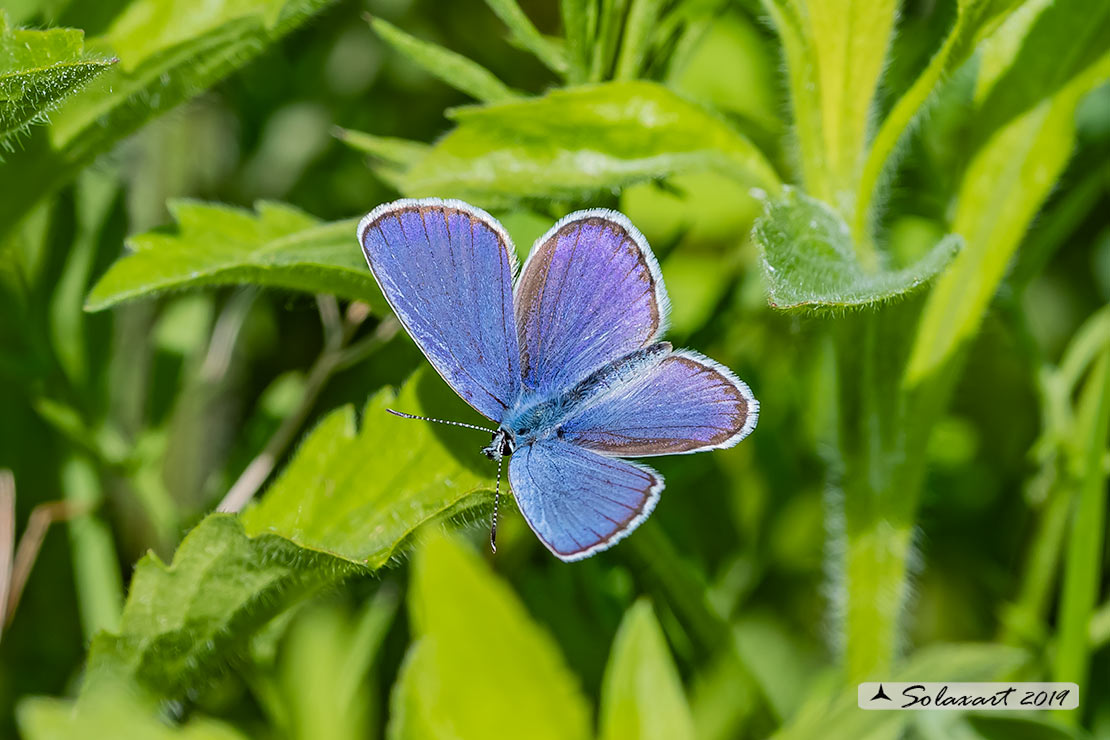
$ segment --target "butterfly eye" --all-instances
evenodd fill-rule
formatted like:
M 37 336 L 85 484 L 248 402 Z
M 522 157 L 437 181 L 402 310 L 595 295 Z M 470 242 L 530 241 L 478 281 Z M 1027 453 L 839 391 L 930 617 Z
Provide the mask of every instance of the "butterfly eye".
M 561 439 L 565 437 L 565 432 L 562 426 L 558 426 L 557 428 L 556 426 L 556 434 L 559 439 Z
M 531 433 L 531 428 L 523 428 L 518 431 L 519 436 L 520 435 L 527 435 Z

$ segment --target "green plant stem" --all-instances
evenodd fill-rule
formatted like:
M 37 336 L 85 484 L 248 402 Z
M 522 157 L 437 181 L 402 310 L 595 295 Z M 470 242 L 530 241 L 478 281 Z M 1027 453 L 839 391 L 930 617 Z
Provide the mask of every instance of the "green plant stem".
M 1053 673 L 1054 680 L 1085 683 L 1089 669 L 1090 655 L 1088 634 L 1090 621 L 1095 608 L 1102 571 L 1102 553 L 1106 512 L 1106 473 L 1104 462 L 1110 430 L 1110 349 L 1104 349 L 1084 386 L 1080 402 L 1080 423 L 1077 427 L 1076 450 L 1081 476 L 1067 549 L 1059 619 L 1059 634 Z M 1061 720 L 1074 725 L 1081 719 L 1076 712 L 1061 713 Z
M 944 71 L 948 68 L 949 58 L 962 34 L 962 27 L 965 21 L 965 14 L 958 11 L 953 27 L 940 48 L 906 93 L 902 95 L 884 120 L 874 139 L 865 161 L 858 187 L 852 229 L 853 238 L 858 243 L 869 242 L 869 229 L 872 203 L 881 185 L 881 179 L 886 169 L 890 165 L 895 148 L 933 92 Z
M 96 469 L 86 457 L 72 456 L 63 466 L 61 475 L 66 503 L 76 508 L 86 509 L 86 513 L 76 515 L 67 522 L 72 553 L 78 606 L 85 638 L 89 641 L 98 633 L 104 630 L 112 631 L 118 628 L 123 604 L 123 587 L 114 543 L 109 526 L 96 515 L 95 508 L 101 503 L 103 495 Z

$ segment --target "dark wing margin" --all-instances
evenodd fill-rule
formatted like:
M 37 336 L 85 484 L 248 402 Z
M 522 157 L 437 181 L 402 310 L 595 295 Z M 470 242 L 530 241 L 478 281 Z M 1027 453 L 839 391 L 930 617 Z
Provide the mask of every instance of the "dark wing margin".
M 580 560 L 612 546 L 630 533 L 651 514 L 665 485 L 662 476 L 646 466 L 605 456 L 558 439 L 546 439 L 516 450 L 509 462 L 509 478 L 518 506 L 531 529 L 552 553 L 566 562 Z
M 498 421 L 520 394 L 520 355 L 512 299 L 512 285 L 517 263 L 510 238 L 498 222 L 486 212 L 460 201 L 430 198 L 417 200 L 405 199 L 381 205 L 361 220 L 356 233 L 371 271 L 395 315 L 436 370 L 465 401 L 490 420 Z
M 527 391 L 549 396 L 562 392 L 601 366 L 655 341 L 665 330 L 670 307 L 659 266 L 645 238 L 622 214 L 604 208 L 575 212 L 562 219 L 534 244 L 517 284 L 514 298 L 519 336 L 523 384 Z

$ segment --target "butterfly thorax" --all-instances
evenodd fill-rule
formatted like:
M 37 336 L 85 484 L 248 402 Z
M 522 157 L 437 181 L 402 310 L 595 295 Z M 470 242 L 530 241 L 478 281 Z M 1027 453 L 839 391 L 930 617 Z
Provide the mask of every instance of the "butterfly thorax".
M 488 450 L 496 445 L 509 448 L 508 455 L 517 447 L 529 445 L 540 440 L 563 436 L 562 423 L 602 398 L 608 393 L 637 377 L 645 370 L 661 361 L 672 351 L 669 342 L 658 342 L 632 352 L 601 367 L 567 390 L 550 395 L 536 392 L 526 392 L 511 409 L 507 411 Z

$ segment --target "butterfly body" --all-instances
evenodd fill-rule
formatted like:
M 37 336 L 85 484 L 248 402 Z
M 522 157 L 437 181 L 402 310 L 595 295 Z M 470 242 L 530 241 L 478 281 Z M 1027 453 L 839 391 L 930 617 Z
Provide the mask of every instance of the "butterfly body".
M 570 214 L 538 240 L 515 283 L 515 255 L 507 234 L 490 215 L 459 201 L 401 200 L 375 209 L 360 222 L 358 236 L 369 266 L 395 314 L 437 371 L 471 406 L 498 425 L 490 444 L 481 451 L 495 461 L 510 456 L 509 481 L 525 520 L 548 549 L 563 560 L 578 560 L 608 547 L 626 535 L 653 511 L 664 481 L 654 470 L 623 458 L 686 453 L 730 447 L 753 431 L 759 406 L 748 387 L 728 369 L 695 352 L 674 349 L 659 337 L 664 331 L 669 304 L 659 268 L 644 237 L 619 213 L 598 209 Z

